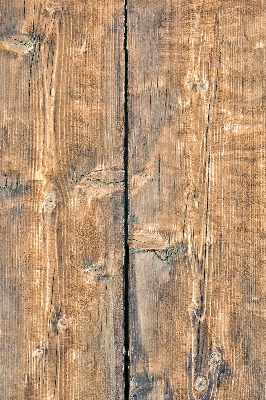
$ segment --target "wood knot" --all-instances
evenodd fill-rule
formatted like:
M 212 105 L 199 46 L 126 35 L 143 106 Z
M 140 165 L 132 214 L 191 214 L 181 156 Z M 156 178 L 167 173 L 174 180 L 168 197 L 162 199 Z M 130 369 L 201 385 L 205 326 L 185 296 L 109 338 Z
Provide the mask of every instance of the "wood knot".
M 190 72 L 189 70 L 186 79 L 186 85 L 188 88 L 188 89 L 198 93 L 203 93 L 207 91 L 209 87 L 209 82 L 204 78 L 200 79 L 197 75 L 192 74 L 191 70 Z
M 207 387 L 207 378 L 204 376 L 198 376 L 195 381 L 194 385 L 196 390 L 201 391 L 205 390 Z
M 45 354 L 45 349 L 41 348 L 39 347 L 41 346 L 37 346 L 35 350 L 33 352 L 33 357 L 38 359 L 42 358 Z
M 35 42 L 31 40 L 28 36 L 24 35 L 14 35 L 14 36 L 3 38 L 0 41 L 0 48 L 10 52 L 15 53 L 19 56 L 23 56 L 29 54 L 33 54 L 35 50 Z
M 214 351 L 210 356 L 209 363 L 210 369 L 215 369 L 219 367 L 222 361 L 222 357 L 220 353 L 218 351 Z
M 69 332 L 69 327 L 68 320 L 65 316 L 61 318 L 60 318 L 57 323 L 57 325 L 58 331 L 62 331 Z
M 44 201 L 44 209 L 48 211 L 50 210 L 51 211 L 55 209 L 57 204 L 57 203 L 56 199 L 54 195 L 50 195 L 46 196 L 46 197 Z

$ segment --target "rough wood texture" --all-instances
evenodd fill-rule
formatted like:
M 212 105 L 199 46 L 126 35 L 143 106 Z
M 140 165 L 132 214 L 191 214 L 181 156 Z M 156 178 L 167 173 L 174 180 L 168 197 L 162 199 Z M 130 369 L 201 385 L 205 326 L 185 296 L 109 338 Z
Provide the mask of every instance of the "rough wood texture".
M 124 240 L 124 196 L 126 191 L 124 167 L 124 132 L 129 133 L 129 262 L 130 397 L 140 400 L 261 400 L 266 398 L 266 347 L 263 341 L 266 335 L 265 204 L 265 91 L 266 3 L 262 1 L 190 1 L 128 0 L 128 128 L 124 112 L 124 3 L 120 0 L 13 0 L 0 0 L 0 244 L 0 286 L 1 302 L 0 325 L 0 398 L 6 400 L 110 400 L 125 399 L 123 369 L 124 314 L 123 263 L 127 256 Z
M 131 397 L 138 399 L 196 399 L 215 400 L 236 399 L 265 399 L 265 337 L 266 333 L 265 316 L 266 295 L 265 274 L 265 94 L 266 3 L 257 1 L 189 1 L 129 0 L 128 9 L 130 175 L 130 270 L 131 368 L 130 373 Z
M 0 242 L 0 273 L 1 312 L 0 319 L 0 398 L 7 400 L 55 400 L 123 399 L 123 199 L 124 187 L 123 156 L 124 71 L 123 42 L 124 6 L 120 0 L 96 1 L 70 0 L 55 1 L 25 0 L 8 1 L 1 0 L 0 19 L 0 110 L 1 132 L 0 140 L 1 162 L 0 200 L 1 206 Z

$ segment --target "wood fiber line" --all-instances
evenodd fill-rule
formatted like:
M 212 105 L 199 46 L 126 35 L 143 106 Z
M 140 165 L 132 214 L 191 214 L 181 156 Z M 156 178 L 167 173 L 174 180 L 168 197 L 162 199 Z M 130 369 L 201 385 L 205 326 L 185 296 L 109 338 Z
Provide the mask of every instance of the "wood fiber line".
M 1 159 L 0 182 L 1 221 L 0 287 L 1 300 L 0 331 L 0 398 L 6 400 L 77 400 L 122 399 L 124 394 L 123 369 L 123 259 L 124 237 L 124 63 L 123 49 L 124 21 L 124 4 L 119 0 L 101 1 L 66 0 L 58 1 L 24 0 L 8 1 L 2 0 L 0 10 L 0 116 L 1 126 L 0 145 Z
M 130 215 L 129 236 L 130 266 L 130 397 L 137 399 L 160 399 L 186 400 L 265 399 L 265 306 L 266 302 L 265 263 L 265 95 L 266 2 L 214 1 L 128 0 L 129 170 Z

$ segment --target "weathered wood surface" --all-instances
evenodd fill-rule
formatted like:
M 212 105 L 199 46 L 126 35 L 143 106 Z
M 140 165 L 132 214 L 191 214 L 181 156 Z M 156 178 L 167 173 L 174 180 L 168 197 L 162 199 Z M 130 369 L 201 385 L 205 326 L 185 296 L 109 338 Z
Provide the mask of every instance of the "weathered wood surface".
M 265 95 L 266 3 L 257 1 L 190 1 L 128 0 L 129 105 L 130 243 L 130 313 L 131 327 L 130 360 L 130 394 L 134 399 L 217 399 L 256 399 L 266 399 L 265 378 L 265 337 L 266 333 L 265 314 L 266 295 L 265 274 Z
M 124 104 L 124 67 L 123 63 L 124 5 L 120 0 L 96 1 L 68 0 L 57 1 L 26 0 L 0 1 L 0 108 L 1 134 L 0 138 L 1 164 L 0 200 L 1 204 L 0 241 L 1 245 L 0 268 L 1 313 L 0 320 L 0 398 L 7 400 L 52 400 L 123 399 L 123 247 L 124 179 L 123 164 L 124 128 L 123 124 Z
M 127 0 L 129 161 L 129 264 L 130 398 L 156 400 L 247 400 L 266 399 L 265 324 L 266 291 L 265 278 L 265 89 L 266 6 L 264 2 L 145 1 Z M 1 313 L 0 318 L 0 398 L 6 400 L 112 400 L 125 398 L 123 369 L 124 315 L 123 287 L 125 190 L 124 157 L 124 133 L 127 129 L 124 113 L 124 4 L 119 0 L 98 1 L 68 0 L 57 1 L 25 0 L 8 1 L 0 0 L 0 161 L 1 243 L 0 266 Z

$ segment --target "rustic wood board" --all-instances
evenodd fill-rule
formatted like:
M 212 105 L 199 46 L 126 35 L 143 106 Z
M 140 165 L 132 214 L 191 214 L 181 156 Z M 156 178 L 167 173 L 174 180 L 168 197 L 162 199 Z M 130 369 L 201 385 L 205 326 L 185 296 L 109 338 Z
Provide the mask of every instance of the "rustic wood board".
M 96 1 L 70 0 L 55 1 L 27 0 L 2 0 L 0 6 L 0 108 L 1 130 L 0 142 L 1 160 L 0 193 L 1 209 L 0 240 L 1 244 L 0 269 L 1 312 L 0 319 L 0 398 L 7 400 L 52 400 L 123 399 L 123 299 L 124 197 L 124 62 L 123 49 L 124 27 L 124 5 L 120 0 Z
M 59 1 L 24 0 L 2 1 L 0 9 L 0 80 L 1 160 L 0 181 L 1 223 L 0 286 L 1 300 L 0 329 L 0 397 L 6 400 L 66 400 L 109 399 L 190 400 L 261 399 L 266 398 L 265 327 L 266 288 L 265 281 L 265 113 L 266 91 L 265 84 L 266 6 L 264 2 L 150 1 L 128 0 L 126 9 L 120 0 L 101 1 L 65 0 Z M 124 316 L 124 262 L 127 258 L 124 236 L 128 234 L 129 250 L 129 315 Z M 128 323 L 130 338 L 129 358 L 123 359 L 124 322 Z M 128 70 L 128 104 L 124 109 L 124 68 Z M 127 11 L 127 35 L 128 61 L 123 49 L 125 11 Z M 123 377 L 124 362 L 129 361 L 130 392 L 127 396 L 127 373 Z M 129 233 L 124 223 L 124 216 L 129 206 Z M 124 204 L 124 196 L 129 188 L 129 203 Z M 125 160 L 130 170 L 124 172 Z
M 130 397 L 137 399 L 172 399 L 176 400 L 209 399 L 265 399 L 266 360 L 265 356 L 266 314 L 265 233 L 265 93 L 266 5 L 265 1 L 190 1 L 128 0 L 129 172 L 130 209 L 129 228 L 130 266 Z

